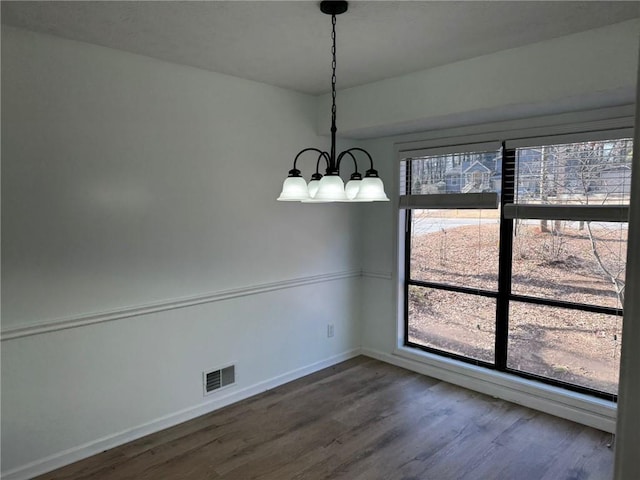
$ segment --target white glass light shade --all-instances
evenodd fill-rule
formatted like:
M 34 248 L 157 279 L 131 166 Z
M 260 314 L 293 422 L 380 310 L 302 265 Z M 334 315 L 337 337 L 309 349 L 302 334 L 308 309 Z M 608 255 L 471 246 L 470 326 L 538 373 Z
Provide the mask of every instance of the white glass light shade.
M 338 175 L 325 175 L 319 182 L 319 188 L 313 200 L 321 202 L 347 201 L 348 199 L 345 193 L 343 180 Z
M 289 177 L 284 180 L 282 192 L 277 199 L 279 201 L 301 201 L 309 198 L 309 191 L 305 180 L 301 177 Z
M 319 188 L 320 180 L 311 180 L 308 185 L 308 191 L 310 198 L 314 198 Z
M 389 199 L 386 195 L 383 183 L 381 179 L 377 177 L 365 177 L 361 182 L 360 188 L 353 201 L 361 201 L 365 202 L 370 201 L 389 201 Z
M 362 182 L 362 180 L 351 180 L 346 184 L 345 189 L 345 193 L 347 197 L 349 200 L 353 200 L 356 196 L 360 188 L 360 186 Z

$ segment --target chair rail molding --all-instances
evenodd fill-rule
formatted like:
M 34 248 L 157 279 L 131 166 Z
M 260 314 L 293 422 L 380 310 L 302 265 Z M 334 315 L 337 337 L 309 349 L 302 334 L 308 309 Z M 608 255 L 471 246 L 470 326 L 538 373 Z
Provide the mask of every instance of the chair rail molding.
M 11 326 L 0 330 L 0 341 L 4 341 L 34 335 L 42 334 L 65 329 L 74 328 L 148 314 L 226 300 L 241 297 L 260 294 L 283 289 L 294 288 L 307 285 L 345 279 L 362 276 L 363 271 L 354 269 L 295 278 L 211 292 L 195 296 L 177 298 L 141 305 L 124 307 L 106 311 L 85 314 L 64 318 L 40 321 L 18 326 Z

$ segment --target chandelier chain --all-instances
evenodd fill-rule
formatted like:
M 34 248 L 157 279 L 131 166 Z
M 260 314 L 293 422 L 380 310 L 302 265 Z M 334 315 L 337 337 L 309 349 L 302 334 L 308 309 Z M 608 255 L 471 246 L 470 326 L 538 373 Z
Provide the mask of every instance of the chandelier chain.
M 336 115 L 336 64 L 337 66 L 336 57 L 336 16 L 332 14 L 332 32 L 331 36 L 332 40 L 332 76 L 331 80 L 332 84 L 332 128 L 336 129 L 335 125 Z

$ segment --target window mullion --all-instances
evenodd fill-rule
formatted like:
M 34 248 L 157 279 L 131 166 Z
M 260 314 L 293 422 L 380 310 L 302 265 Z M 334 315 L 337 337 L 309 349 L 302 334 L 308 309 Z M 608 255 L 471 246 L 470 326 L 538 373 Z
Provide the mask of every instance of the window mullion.
M 511 285 L 513 238 L 513 220 L 505 218 L 504 209 L 501 207 L 500 218 L 499 262 L 498 279 L 498 294 L 496 307 L 495 365 L 498 370 L 506 370 L 507 363 L 508 331 L 509 297 L 511 293 Z M 503 206 L 507 203 L 513 203 L 515 183 L 515 149 L 506 150 L 503 145 L 501 191 L 501 205 Z
M 408 208 L 405 212 L 405 234 L 404 238 L 405 242 L 404 249 L 405 254 L 404 261 L 404 332 L 403 334 L 405 346 L 409 343 L 409 283 L 411 276 L 410 265 L 411 267 L 411 236 L 412 210 Z M 406 168 L 405 187 L 405 191 L 409 196 L 412 192 L 412 162 L 407 162 Z

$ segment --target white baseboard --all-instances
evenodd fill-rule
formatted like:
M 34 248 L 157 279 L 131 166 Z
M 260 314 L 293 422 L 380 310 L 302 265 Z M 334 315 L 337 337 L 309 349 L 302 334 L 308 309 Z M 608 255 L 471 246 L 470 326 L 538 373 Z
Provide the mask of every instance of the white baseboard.
M 110 449 L 192 419 L 261 393 L 320 370 L 354 357 L 361 353 L 360 349 L 356 348 L 255 384 L 235 391 L 229 390 L 227 394 L 205 402 L 156 419 L 144 424 L 93 441 L 52 455 L 2 473 L 0 477 L 5 480 L 26 480 Z
M 610 433 L 615 433 L 617 409 L 615 403 L 581 394 L 503 373 L 489 370 L 435 355 L 399 348 L 394 354 L 363 348 L 362 354 L 400 367 L 514 403 Z

